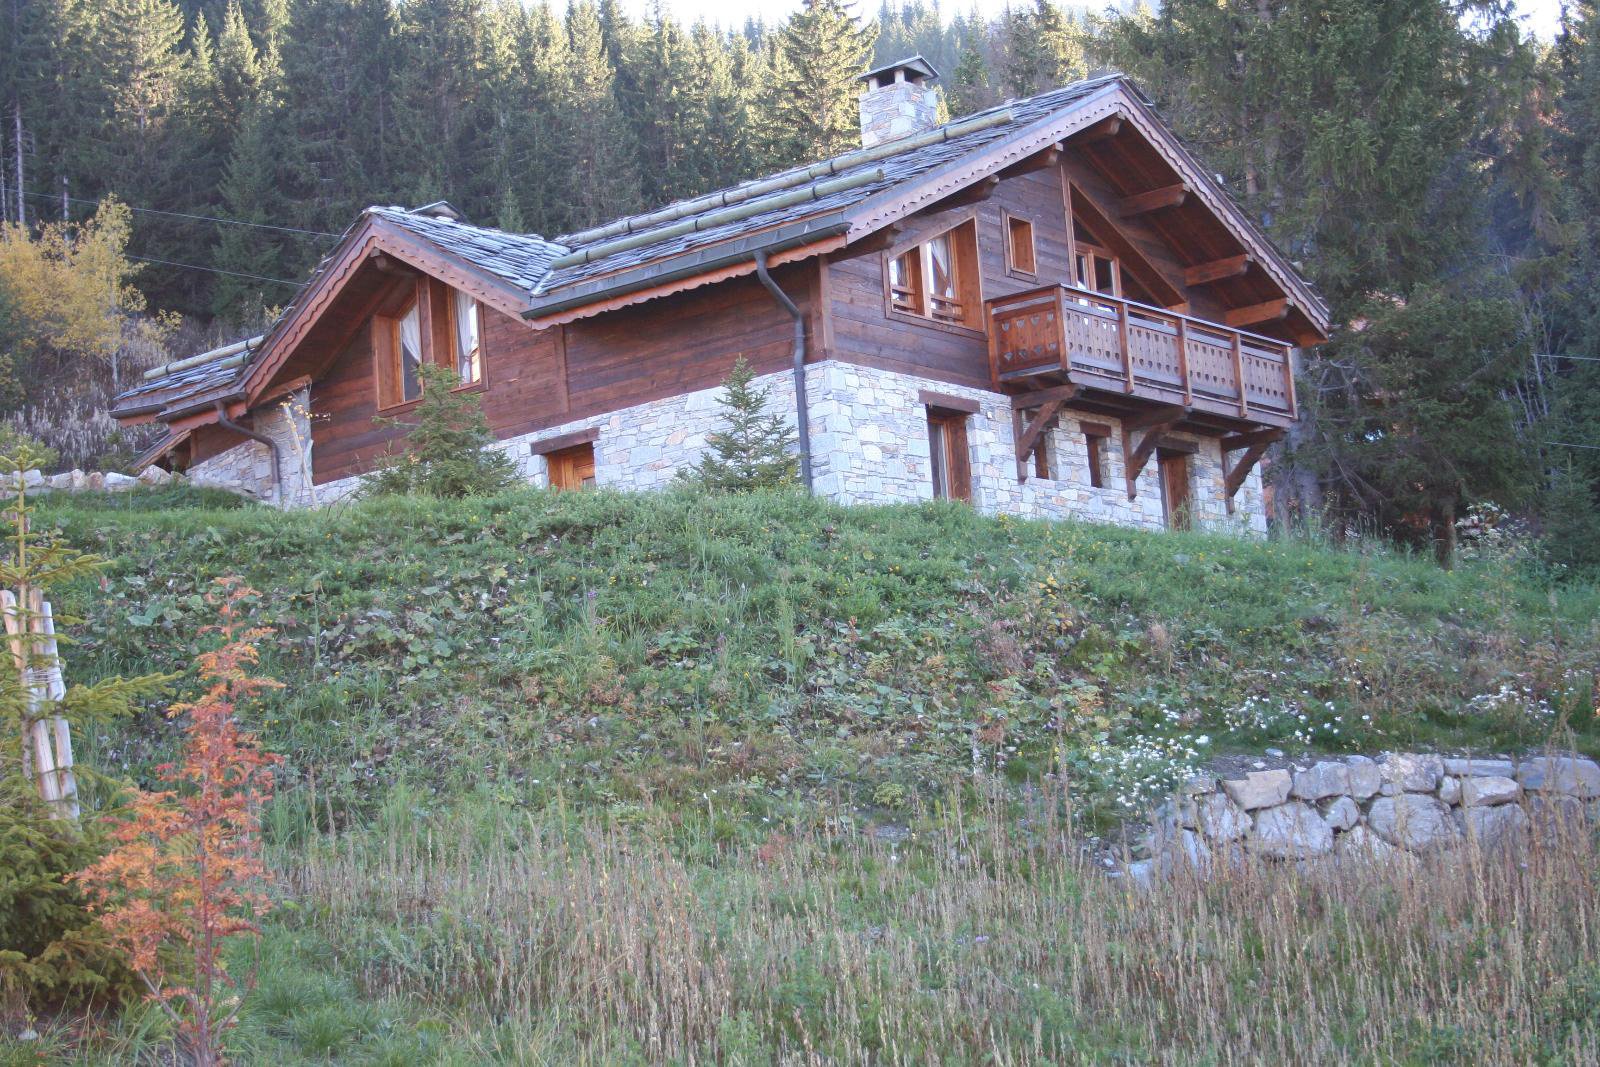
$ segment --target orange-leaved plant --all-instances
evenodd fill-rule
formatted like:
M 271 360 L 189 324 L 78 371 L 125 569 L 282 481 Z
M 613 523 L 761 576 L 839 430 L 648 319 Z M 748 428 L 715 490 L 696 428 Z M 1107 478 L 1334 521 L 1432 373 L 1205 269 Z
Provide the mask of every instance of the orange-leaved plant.
M 253 986 L 255 974 L 230 975 L 222 956 L 225 940 L 240 934 L 259 936 L 257 921 L 269 908 L 266 871 L 260 858 L 259 813 L 272 788 L 271 767 L 279 758 L 259 749 L 255 736 L 238 728 L 235 708 L 278 682 L 251 675 L 260 657 L 256 643 L 272 631 L 248 625 L 241 615 L 254 592 L 232 579 L 218 579 L 219 590 L 207 598 L 219 609 L 221 646 L 198 657 L 199 674 L 207 687 L 197 701 L 173 705 L 168 717 L 183 720 L 184 748 L 181 762 L 161 766 L 157 773 L 172 788 L 158 792 L 136 791 L 125 812 L 110 822 L 111 852 L 75 877 L 84 887 L 101 924 L 146 985 L 149 995 L 173 1020 L 197 1065 L 221 1063 L 221 1038 L 235 1022 L 243 995 Z

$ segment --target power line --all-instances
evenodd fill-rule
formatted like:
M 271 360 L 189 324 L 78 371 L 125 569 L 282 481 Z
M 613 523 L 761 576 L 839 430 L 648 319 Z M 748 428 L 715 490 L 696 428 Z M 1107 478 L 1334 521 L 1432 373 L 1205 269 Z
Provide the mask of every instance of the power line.
M 1535 358 L 1552 359 L 1562 359 L 1595 362 L 1600 362 L 1600 357 L 1590 357 L 1561 354 L 1539 354 L 1535 353 Z
M 230 219 L 128 205 L 130 210 L 135 212 L 276 231 L 294 234 L 330 238 L 339 238 L 341 234 L 270 224 L 261 224 Z M 25 195 L 52 202 L 59 202 L 64 198 L 59 195 L 45 194 L 24 190 Z M 78 198 L 69 196 L 65 198 L 68 202 L 84 205 L 98 205 L 100 201 Z
M 298 288 L 302 283 L 294 281 L 273 278 L 218 268 L 134 255 L 129 255 L 128 258 L 144 262 L 213 273 L 284 285 Z
M 1575 443 L 1553 441 L 1546 444 L 1558 446 L 1600 451 L 1600 445 L 1594 445 Z

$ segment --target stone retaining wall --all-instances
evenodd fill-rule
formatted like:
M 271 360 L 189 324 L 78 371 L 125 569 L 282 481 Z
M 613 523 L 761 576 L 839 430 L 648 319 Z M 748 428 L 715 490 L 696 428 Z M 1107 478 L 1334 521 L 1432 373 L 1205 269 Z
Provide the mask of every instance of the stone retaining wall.
M 1199 776 L 1159 811 L 1142 848 L 1148 855 L 1128 865 L 1126 873 L 1140 883 L 1187 864 L 1203 871 L 1218 858 L 1241 852 L 1279 860 L 1305 861 L 1353 855 L 1377 860 L 1452 848 L 1472 840 L 1485 847 L 1520 840 L 1531 827 L 1554 821 L 1600 823 L 1600 763 L 1576 756 L 1543 755 L 1520 758 L 1464 758 L 1396 752 L 1378 757 L 1350 756 L 1296 762 Z

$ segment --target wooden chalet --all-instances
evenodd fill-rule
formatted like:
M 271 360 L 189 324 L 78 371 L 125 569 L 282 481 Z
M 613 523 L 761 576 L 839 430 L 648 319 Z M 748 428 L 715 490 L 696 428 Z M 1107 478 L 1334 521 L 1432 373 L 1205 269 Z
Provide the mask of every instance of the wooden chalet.
M 1327 307 L 1123 76 L 1111 73 L 935 126 L 935 72 L 918 56 L 864 77 L 862 149 L 584 231 L 550 239 L 471 225 L 447 204 L 365 210 L 265 336 L 159 368 L 116 400 L 113 415 L 124 423 L 160 422 L 168 433 L 140 462 L 162 464 L 284 504 L 322 504 L 347 494 L 388 452 L 404 448 L 404 431 L 374 422 L 416 407 L 423 361 L 451 367 L 462 390 L 476 391 L 495 434 L 534 484 L 652 488 L 693 462 L 717 424 L 716 389 L 738 357 L 747 358 L 797 431 L 808 487 L 843 502 L 879 502 L 958 496 L 990 512 L 1091 518 L 1150 526 L 1186 522 L 1265 524 L 1256 462 L 1295 419 L 1294 350 L 1327 338 Z

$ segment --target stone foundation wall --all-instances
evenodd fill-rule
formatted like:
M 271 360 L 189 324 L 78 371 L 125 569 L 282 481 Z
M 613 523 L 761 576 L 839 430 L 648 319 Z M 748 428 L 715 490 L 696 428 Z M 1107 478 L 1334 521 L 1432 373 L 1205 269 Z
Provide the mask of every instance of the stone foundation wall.
M 257 410 L 253 418 L 253 428 L 277 442 L 284 506 L 311 506 L 325 502 L 312 484 L 310 463 L 311 449 L 307 391 L 302 389 L 284 400 Z M 269 503 L 279 503 L 274 493 L 273 450 L 262 442 L 247 440 L 241 444 L 191 466 L 185 473 L 193 484 L 230 490 Z
M 1140 882 L 1187 865 L 1202 870 L 1225 856 L 1245 853 L 1281 860 L 1305 861 L 1348 856 L 1379 860 L 1457 847 L 1471 840 L 1485 847 L 1515 842 L 1533 828 L 1556 821 L 1600 823 L 1600 763 L 1575 756 L 1544 755 L 1521 758 L 1461 758 L 1408 753 L 1326 759 L 1199 776 L 1159 811 L 1143 847 L 1150 855 L 1129 865 L 1126 873 Z
M 1152 460 L 1138 478 L 1136 499 L 1127 498 L 1118 420 L 1095 416 L 1114 431 L 1107 442 L 1103 488 L 1090 486 L 1087 447 L 1079 419 L 1067 412 L 1042 440 L 1054 478 L 1017 481 L 1010 399 L 1006 395 L 835 361 L 807 367 L 806 387 L 811 424 L 814 484 L 819 495 L 845 504 L 889 504 L 933 499 L 931 460 L 922 390 L 962 398 L 979 406 L 967 420 L 974 506 L 986 513 L 1035 518 L 1072 518 L 1154 529 L 1166 526 L 1156 463 Z M 547 462 L 529 447 L 576 431 L 595 430 L 596 483 L 629 491 L 659 489 L 697 461 L 721 423 L 718 387 L 561 424 L 498 442 L 531 485 L 548 485 Z M 1217 438 L 1192 437 L 1199 449 L 1190 459 L 1190 497 L 1196 526 L 1264 533 L 1266 522 L 1259 472 L 1254 471 L 1236 496 L 1234 515 L 1228 513 L 1224 496 L 1222 456 Z M 358 477 L 312 486 L 304 393 L 257 416 L 256 426 L 280 443 L 287 506 L 323 505 L 342 499 L 359 487 Z M 253 440 L 190 468 L 195 483 L 227 487 L 265 501 L 271 497 L 271 452 Z M 769 409 L 795 425 L 793 379 L 787 370 L 755 379 L 769 394 Z

